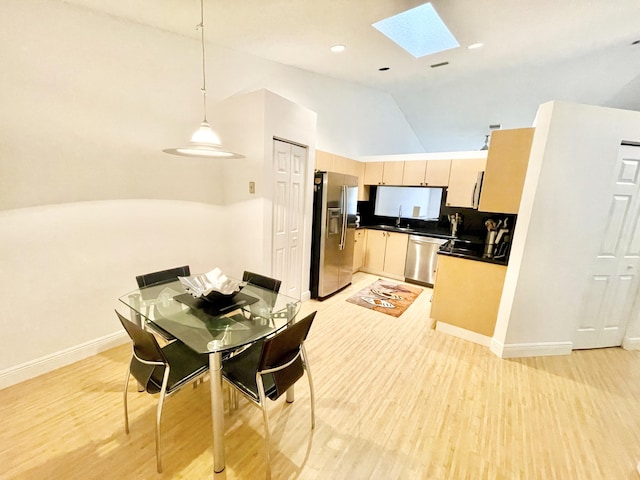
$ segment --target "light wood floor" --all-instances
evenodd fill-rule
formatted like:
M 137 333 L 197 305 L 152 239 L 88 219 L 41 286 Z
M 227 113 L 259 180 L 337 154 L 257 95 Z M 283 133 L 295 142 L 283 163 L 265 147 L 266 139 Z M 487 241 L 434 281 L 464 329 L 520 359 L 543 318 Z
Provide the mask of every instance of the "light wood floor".
M 430 292 L 428 288 L 399 319 L 344 302 L 346 298 L 378 277 L 357 273 L 352 286 L 325 302 L 306 302 L 302 312 L 319 311 L 306 344 L 316 388 L 316 429 L 310 433 L 308 393 L 304 380 L 296 389 L 296 401 L 288 406 L 283 399 L 270 405 L 273 434 L 273 479 L 639 479 L 635 468 L 640 458 L 640 353 L 615 349 L 576 351 L 570 356 L 501 360 L 483 347 L 434 331 L 428 316 Z M 212 442 L 208 383 L 196 389 L 187 388 L 166 401 L 163 426 L 163 475 L 155 472 L 153 428 L 156 398 L 130 390 L 130 436 L 123 431 L 121 387 L 130 351 L 128 344 L 40 377 L 0 391 L 0 479 L 144 479 L 165 478 L 204 479 L 212 477 Z M 239 409 L 225 415 L 227 468 L 217 479 L 263 479 L 263 432 L 261 411 L 241 399 Z

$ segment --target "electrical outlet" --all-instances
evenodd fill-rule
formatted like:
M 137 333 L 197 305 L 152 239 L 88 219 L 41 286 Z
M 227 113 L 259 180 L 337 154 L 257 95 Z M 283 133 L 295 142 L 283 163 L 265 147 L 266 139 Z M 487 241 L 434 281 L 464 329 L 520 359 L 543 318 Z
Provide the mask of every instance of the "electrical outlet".
M 249 193 L 251 194 L 255 194 L 255 183 L 254 181 L 250 181 L 249 184 Z

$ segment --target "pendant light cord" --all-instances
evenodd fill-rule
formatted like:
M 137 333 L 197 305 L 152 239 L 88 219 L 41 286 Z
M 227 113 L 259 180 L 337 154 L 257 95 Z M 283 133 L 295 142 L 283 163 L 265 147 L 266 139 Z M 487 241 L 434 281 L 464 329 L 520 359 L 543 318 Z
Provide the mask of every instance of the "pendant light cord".
M 203 81 L 201 90 L 203 95 L 203 121 L 207 123 L 206 112 L 207 114 L 206 91 L 206 80 L 205 47 L 204 17 L 204 0 L 201 0 L 201 23 L 197 26 L 201 31 L 201 39 L 202 61 L 202 77 Z

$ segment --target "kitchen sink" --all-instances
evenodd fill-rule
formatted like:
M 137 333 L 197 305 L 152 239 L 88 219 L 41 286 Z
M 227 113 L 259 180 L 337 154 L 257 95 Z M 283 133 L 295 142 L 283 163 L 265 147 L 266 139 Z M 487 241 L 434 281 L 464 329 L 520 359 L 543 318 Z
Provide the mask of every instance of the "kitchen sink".
M 465 255 L 463 256 L 481 257 L 483 253 L 484 245 L 477 243 L 473 243 L 469 241 L 457 239 L 453 239 L 446 243 L 441 249 L 441 250 L 455 254 Z

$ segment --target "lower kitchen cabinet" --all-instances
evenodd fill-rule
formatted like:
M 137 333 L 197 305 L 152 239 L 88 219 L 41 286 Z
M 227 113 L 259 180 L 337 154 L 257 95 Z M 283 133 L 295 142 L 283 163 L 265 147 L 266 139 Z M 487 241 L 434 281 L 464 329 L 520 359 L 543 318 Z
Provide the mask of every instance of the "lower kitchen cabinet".
M 366 244 L 367 230 L 365 229 L 357 229 L 355 233 L 353 263 L 353 271 L 354 273 L 360 270 L 364 264 L 364 260 Z
M 439 255 L 437 274 L 435 282 L 430 315 L 432 319 L 456 327 L 488 337 L 493 335 L 506 272 L 506 266 L 461 258 Z
M 390 232 L 368 229 L 366 235 L 367 237 L 363 270 L 375 274 L 383 275 L 398 279 L 404 279 L 404 272 L 408 240 L 408 234 L 394 232 Z

